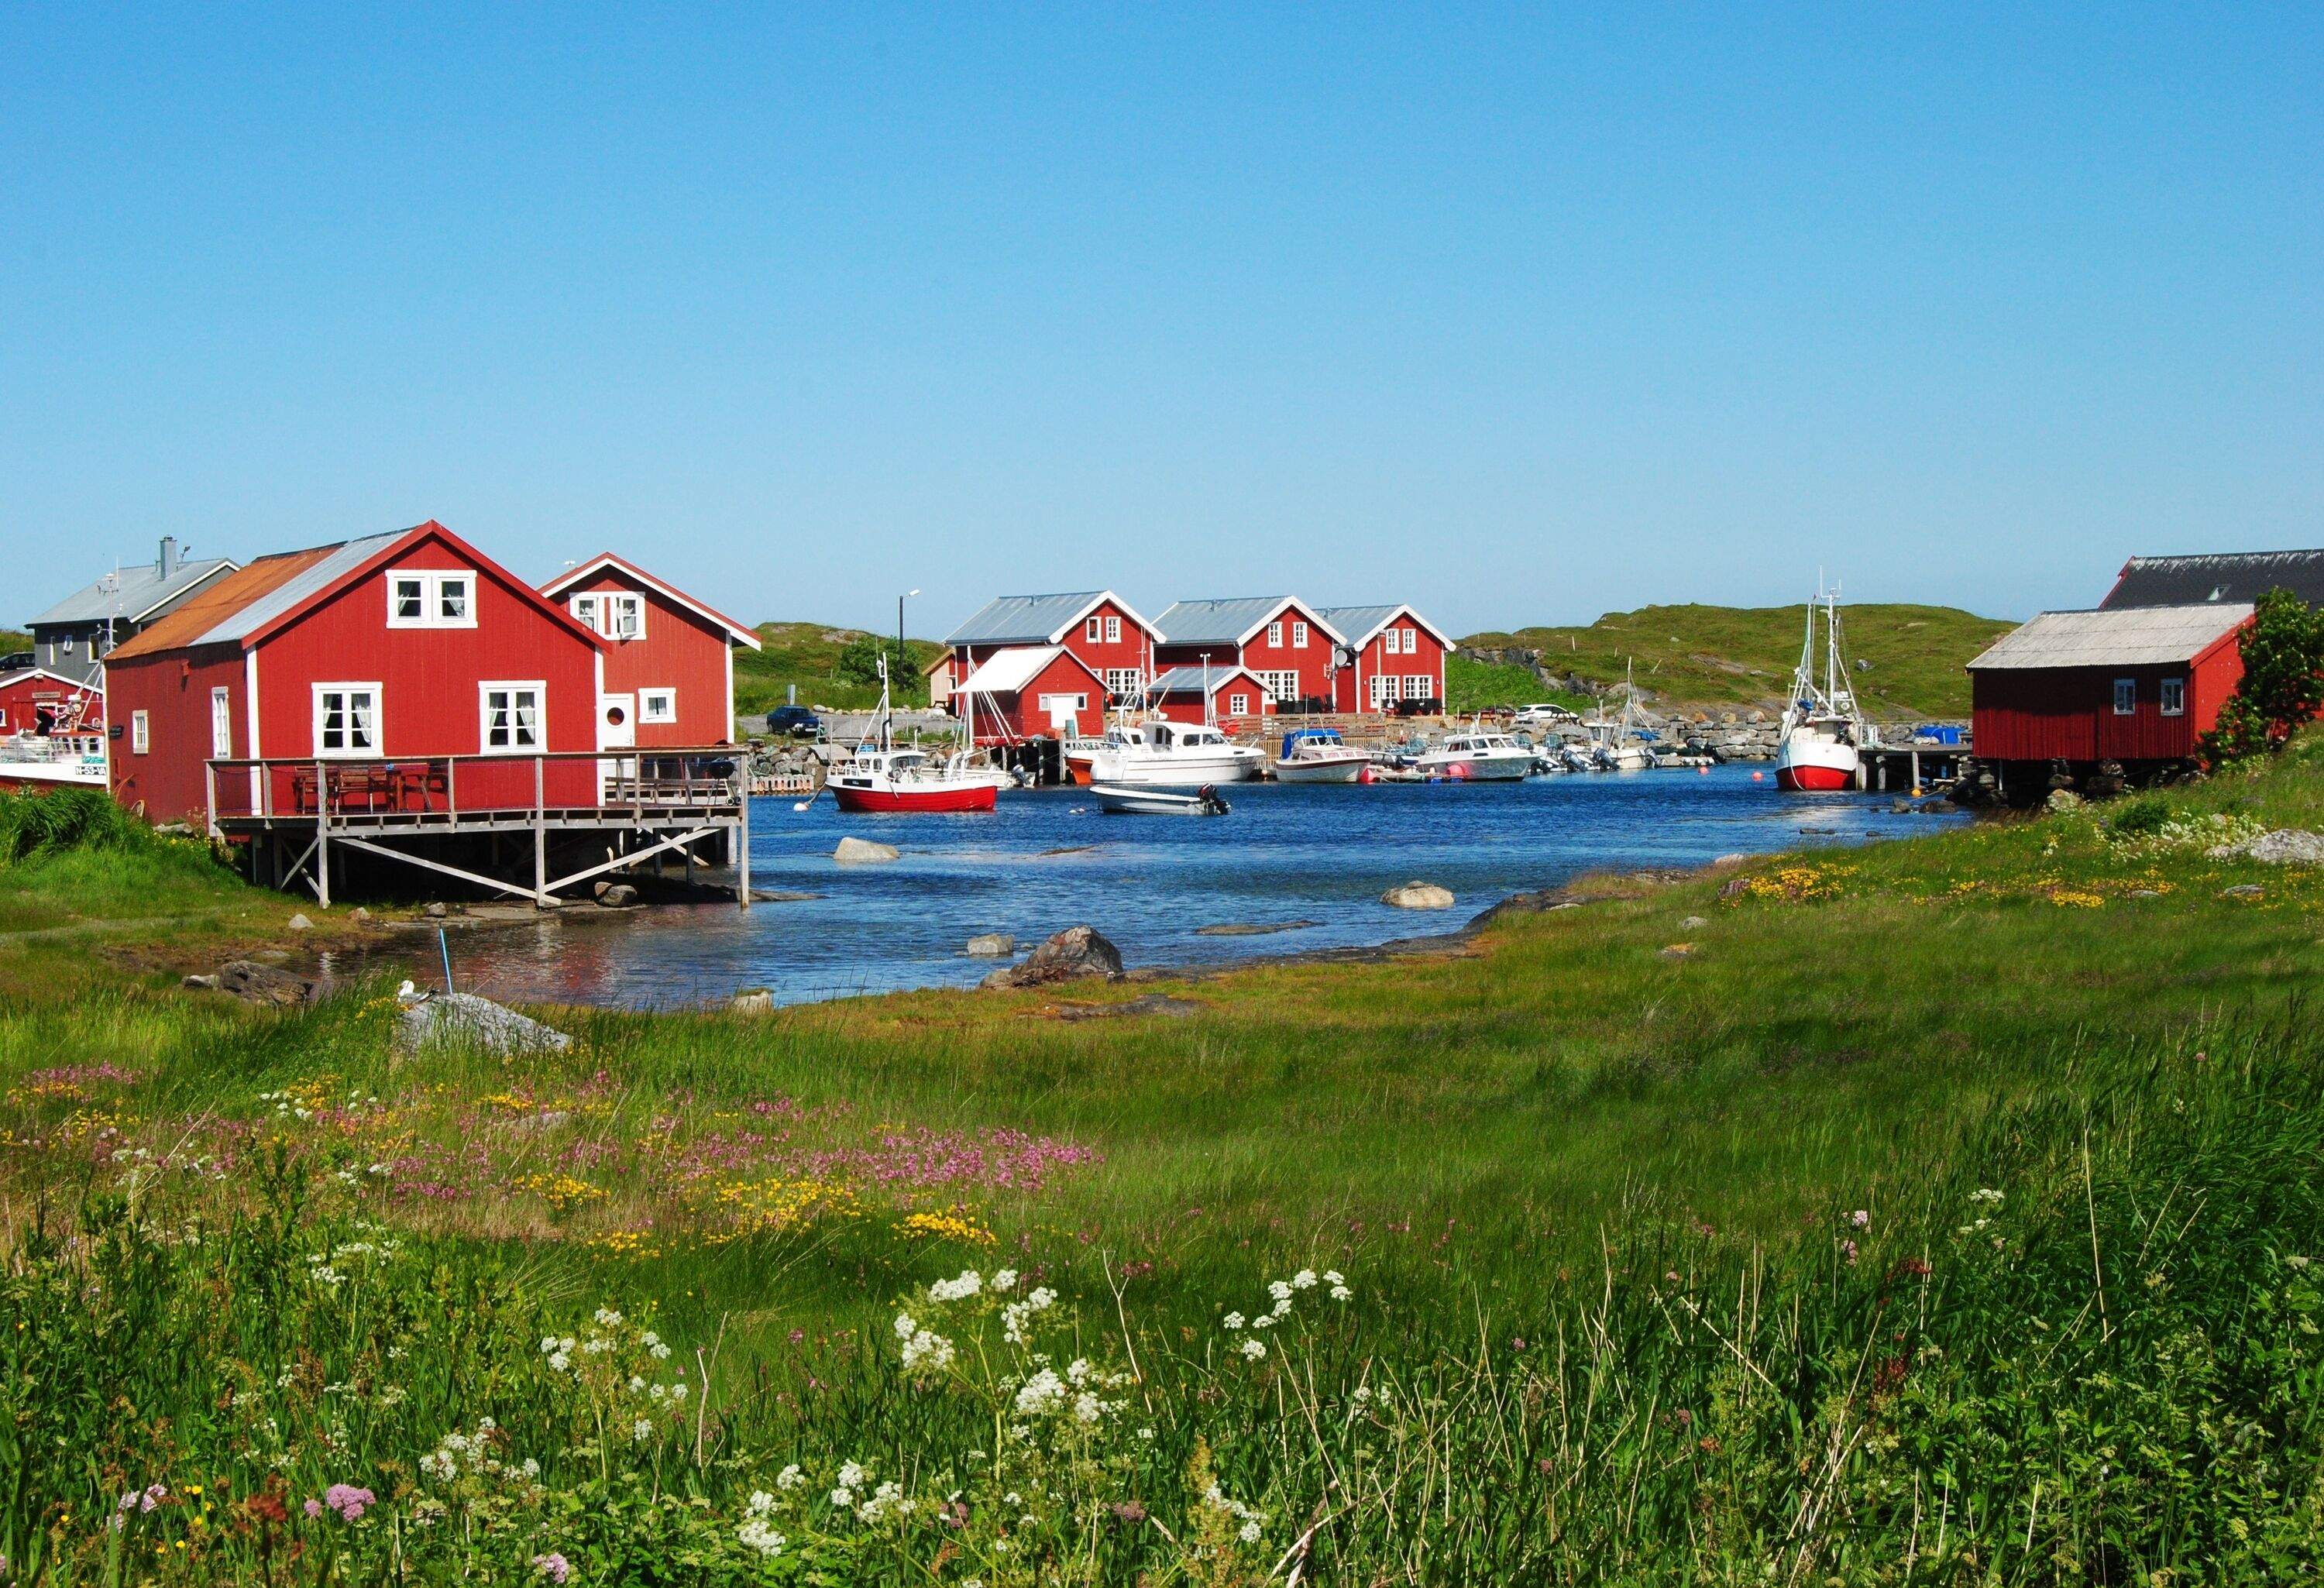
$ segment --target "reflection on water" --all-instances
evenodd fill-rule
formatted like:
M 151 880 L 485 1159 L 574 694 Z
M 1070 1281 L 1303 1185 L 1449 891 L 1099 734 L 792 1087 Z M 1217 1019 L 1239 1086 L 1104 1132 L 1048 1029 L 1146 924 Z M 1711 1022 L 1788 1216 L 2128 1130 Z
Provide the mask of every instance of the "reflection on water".
M 1006 932 L 1028 946 L 1065 927 L 1087 921 L 1117 943 L 1130 967 L 1213 962 L 1382 941 L 1452 927 L 1512 893 L 1554 885 L 1587 870 L 1702 864 L 1723 854 L 1845 844 L 1930 831 L 1967 818 L 1893 814 L 1889 797 L 1782 794 L 1739 766 L 1708 771 L 1570 776 L 1511 784 L 1340 787 L 1248 785 L 1231 790 L 1232 814 L 1215 819 L 1102 816 L 1084 790 L 1005 793 L 997 812 L 958 816 L 844 817 L 825 799 L 801 814 L 788 799 L 752 802 L 754 885 L 816 896 L 736 909 L 731 903 L 567 915 L 453 939 L 461 985 L 503 998 L 657 1007 L 723 1000 L 742 985 L 766 985 L 784 1002 L 917 987 L 973 984 L 994 965 L 962 953 L 972 934 Z M 1379 904 L 1384 889 L 1410 879 L 1438 882 L 1458 895 L 1456 910 L 1419 916 Z M 903 851 L 896 863 L 842 865 L 828 857 L 844 834 L 878 838 Z M 1199 928 L 1314 922 L 1268 935 L 1200 935 Z M 412 974 L 437 982 L 432 942 Z

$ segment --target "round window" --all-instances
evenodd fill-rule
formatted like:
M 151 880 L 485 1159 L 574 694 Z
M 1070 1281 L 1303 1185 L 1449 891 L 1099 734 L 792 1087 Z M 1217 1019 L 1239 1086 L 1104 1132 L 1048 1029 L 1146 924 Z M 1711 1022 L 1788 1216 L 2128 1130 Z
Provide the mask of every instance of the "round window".
M 626 720 L 626 714 L 622 707 L 617 705 L 607 707 L 605 715 L 608 725 L 619 726 Z

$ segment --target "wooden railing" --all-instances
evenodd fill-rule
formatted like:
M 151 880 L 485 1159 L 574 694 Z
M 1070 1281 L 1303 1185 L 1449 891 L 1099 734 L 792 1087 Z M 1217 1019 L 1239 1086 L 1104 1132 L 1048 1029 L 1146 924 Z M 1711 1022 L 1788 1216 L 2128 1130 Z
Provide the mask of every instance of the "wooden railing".
M 652 813 L 706 811 L 742 805 L 747 784 L 746 752 L 732 746 L 551 752 L 359 758 L 318 757 L 212 758 L 206 764 L 206 803 L 211 833 L 234 820 L 313 821 L 322 826 L 438 825 L 450 827 L 490 815 L 540 819 L 551 811 L 641 817 Z

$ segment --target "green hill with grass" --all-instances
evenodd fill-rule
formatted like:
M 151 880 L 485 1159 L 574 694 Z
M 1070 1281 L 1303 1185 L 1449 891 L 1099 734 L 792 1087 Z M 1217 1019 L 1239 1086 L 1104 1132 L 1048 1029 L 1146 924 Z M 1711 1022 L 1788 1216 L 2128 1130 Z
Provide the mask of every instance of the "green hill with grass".
M 1586 627 L 1536 627 L 1475 634 L 1462 642 L 1471 661 L 1511 663 L 1517 651 L 1536 651 L 1548 673 L 1600 689 L 1621 683 L 1627 661 L 1635 660 L 1637 686 L 1661 706 L 1717 710 L 1780 706 L 1787 681 L 1799 656 L 1807 616 L 1803 605 L 1747 609 L 1690 603 L 1606 614 Z M 1965 717 L 1970 706 L 1966 663 L 2014 623 L 1945 606 L 1886 603 L 1842 607 L 1843 652 L 1856 667 L 1852 679 L 1862 705 L 1876 717 Z M 1493 681 L 1513 687 L 1525 681 L 1520 664 Z
M 756 626 L 763 648 L 760 651 L 738 651 L 735 661 L 735 710 L 745 722 L 787 702 L 789 688 L 796 685 L 798 704 L 851 709 L 877 705 L 879 686 L 842 675 L 841 657 L 850 645 L 874 637 L 865 631 L 805 622 L 777 622 Z M 909 640 L 907 643 L 915 668 L 910 679 L 898 680 L 896 694 L 899 705 L 926 705 L 927 693 L 918 669 L 935 659 L 944 649 L 936 641 Z

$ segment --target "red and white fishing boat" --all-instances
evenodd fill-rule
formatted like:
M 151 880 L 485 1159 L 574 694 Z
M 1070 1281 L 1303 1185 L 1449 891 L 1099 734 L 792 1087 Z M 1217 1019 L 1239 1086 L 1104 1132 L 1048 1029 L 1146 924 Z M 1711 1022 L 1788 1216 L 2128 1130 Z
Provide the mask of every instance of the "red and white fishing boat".
M 881 743 L 859 745 L 849 762 L 832 769 L 825 782 L 841 811 L 870 814 L 979 812 L 996 808 L 998 789 L 1014 780 L 1000 770 L 973 763 L 970 751 L 961 750 L 940 761 L 921 749 L 894 745 L 885 659 L 881 662 Z
M 1803 650 L 1779 730 L 1776 765 L 1777 787 L 1787 790 L 1828 791 L 1856 788 L 1860 771 L 1860 747 L 1873 740 L 1872 729 L 1863 718 L 1845 681 L 1835 589 L 1819 593 L 1825 629 L 1824 677 L 1820 685 L 1816 674 L 1817 603 L 1809 604 Z

